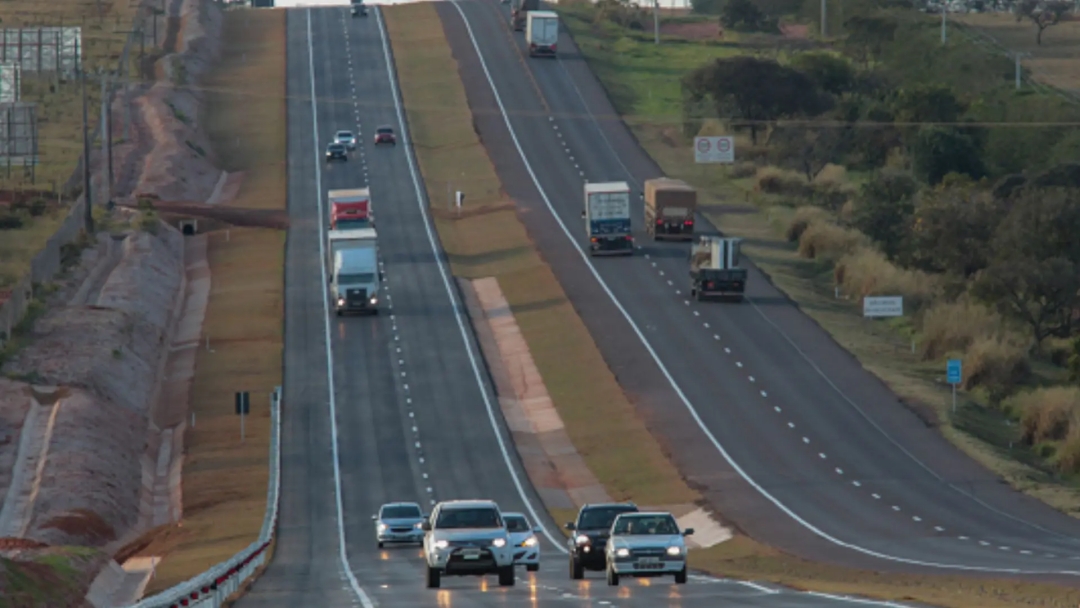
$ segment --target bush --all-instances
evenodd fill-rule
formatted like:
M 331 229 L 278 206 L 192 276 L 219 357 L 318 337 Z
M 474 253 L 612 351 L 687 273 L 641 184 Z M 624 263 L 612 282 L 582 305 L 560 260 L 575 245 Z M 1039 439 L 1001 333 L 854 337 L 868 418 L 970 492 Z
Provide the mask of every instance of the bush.
M 1054 453 L 1055 457 L 1054 460 L 1057 467 L 1061 472 L 1072 474 L 1080 471 L 1080 429 L 1074 424 L 1069 434 L 1063 442 Z
M 785 231 L 785 235 L 789 243 L 800 241 L 802 236 L 811 223 L 816 222 L 824 222 L 828 220 L 828 215 L 822 208 L 811 206 L 800 206 L 795 211 Z
M 831 211 L 836 212 L 840 211 L 847 202 L 852 198 L 855 193 L 855 189 L 849 185 L 830 181 L 820 182 L 816 181 L 810 185 L 810 199 L 816 205 Z
M 782 169 L 775 167 L 769 166 L 758 169 L 756 176 L 756 189 L 764 193 L 806 198 L 814 192 L 803 176 L 795 172 Z
M 917 310 L 922 308 L 935 297 L 938 289 L 936 277 L 915 270 L 903 269 L 889 262 L 881 252 L 868 245 L 864 236 L 854 231 L 849 231 L 860 235 L 862 243 L 840 258 L 834 269 L 835 284 L 847 295 L 856 297 L 877 296 L 903 296 L 906 310 Z
M 798 252 L 803 257 L 813 259 L 824 259 L 830 261 L 835 261 L 848 254 L 867 241 L 864 236 L 856 231 L 838 226 L 829 221 L 818 220 L 810 222 L 799 238 Z
M 728 172 L 729 177 L 733 179 L 740 179 L 749 178 L 755 176 L 758 171 L 757 163 L 744 161 L 732 165 Z
M 931 360 L 940 358 L 951 352 L 960 352 L 966 350 L 978 338 L 995 334 L 1001 326 L 1003 322 L 1000 316 L 988 307 L 970 300 L 965 297 L 955 301 L 939 303 L 927 309 L 921 318 L 920 353 L 924 360 Z
M 1076 426 L 1077 415 L 1080 414 L 1080 387 L 1051 387 L 1027 391 L 1010 397 L 1003 405 L 1019 415 L 1023 442 L 1031 446 L 1045 441 L 1060 441 L 1066 439 Z
M 12 230 L 21 228 L 23 225 L 23 219 L 18 215 L 11 212 L 0 211 L 0 230 Z
M 987 390 L 988 396 L 992 402 L 999 402 L 1015 391 L 1018 386 L 1030 377 L 1031 370 L 1028 354 L 1028 345 L 1011 335 L 983 336 L 975 340 L 963 356 L 964 377 L 963 388 L 969 390 L 979 386 Z

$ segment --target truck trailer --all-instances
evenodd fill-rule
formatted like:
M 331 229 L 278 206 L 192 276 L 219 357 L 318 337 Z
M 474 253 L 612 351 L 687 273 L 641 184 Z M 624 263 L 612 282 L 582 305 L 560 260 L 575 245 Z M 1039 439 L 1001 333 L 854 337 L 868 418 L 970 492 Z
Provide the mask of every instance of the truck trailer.
M 524 31 L 526 26 L 528 13 L 539 9 L 539 0 L 512 0 L 511 5 L 511 12 L 512 24 L 514 31 Z
M 330 190 L 327 194 L 330 208 L 330 230 L 338 230 L 374 227 L 374 219 L 371 207 L 370 190 L 366 188 Z
M 656 178 L 645 181 L 644 197 L 645 201 L 644 216 L 647 231 L 656 240 L 692 240 L 694 233 L 694 216 L 696 208 L 697 196 L 696 190 L 684 181 L 666 178 Z
M 698 241 L 691 246 L 690 261 L 691 296 L 700 301 L 711 299 L 730 299 L 740 302 L 744 296 L 748 271 L 740 266 L 740 249 L 741 239 L 710 236 L 701 236 Z
M 589 255 L 633 255 L 633 241 L 630 208 L 630 188 L 626 182 L 606 182 L 604 183 L 586 183 L 584 188 L 585 208 L 582 212 L 589 238 Z
M 559 19 L 556 12 L 532 10 L 527 13 L 526 40 L 528 44 L 530 57 L 542 56 L 555 57 L 556 53 L 559 30 Z
M 382 274 L 378 268 L 377 234 L 373 228 L 363 228 L 344 230 L 332 230 L 328 232 L 327 260 L 329 273 L 329 287 L 334 304 L 336 314 L 340 316 L 348 312 L 378 314 L 378 307 Z

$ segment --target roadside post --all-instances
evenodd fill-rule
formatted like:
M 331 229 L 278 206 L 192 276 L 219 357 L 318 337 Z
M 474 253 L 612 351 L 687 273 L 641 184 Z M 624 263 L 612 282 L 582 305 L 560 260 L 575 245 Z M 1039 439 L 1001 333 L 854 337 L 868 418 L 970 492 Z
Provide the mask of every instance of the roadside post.
M 249 392 L 245 391 L 235 393 L 235 412 L 240 418 L 241 443 L 244 443 L 245 439 L 245 418 L 250 412 L 250 405 Z
M 949 359 L 947 362 L 947 382 L 952 386 L 952 410 L 954 415 L 956 412 L 956 395 L 957 387 L 962 381 L 962 360 L 958 359 Z
M 456 191 L 455 196 L 455 205 L 458 216 L 460 216 L 461 210 L 464 202 L 465 196 L 462 191 Z

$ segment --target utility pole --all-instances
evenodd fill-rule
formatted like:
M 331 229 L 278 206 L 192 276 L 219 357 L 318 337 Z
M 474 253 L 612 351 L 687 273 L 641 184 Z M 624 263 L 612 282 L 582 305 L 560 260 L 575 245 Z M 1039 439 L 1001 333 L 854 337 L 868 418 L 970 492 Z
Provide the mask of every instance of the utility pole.
M 112 198 L 113 169 L 112 162 L 111 111 L 111 89 L 110 74 L 103 70 L 101 74 L 101 94 L 102 98 L 101 117 L 101 139 L 103 166 L 103 190 L 102 203 L 108 205 Z
M 81 84 L 82 102 L 83 158 L 83 188 L 85 219 L 85 231 L 89 235 L 94 233 L 94 225 L 92 213 L 90 161 L 90 147 L 88 125 L 88 116 L 85 66 L 79 66 Z
M 824 40 L 827 36 L 827 0 L 821 0 L 821 6 L 820 4 L 821 12 L 821 36 Z
M 659 0 L 654 0 L 653 4 L 654 12 L 653 10 L 654 22 L 654 44 L 659 45 L 660 41 L 660 33 L 659 10 Z
M 941 10 L 942 10 L 941 33 L 941 43 L 944 47 L 947 41 L 947 5 L 943 4 Z
M 1020 90 L 1022 86 L 1022 72 L 1021 59 L 1024 57 L 1030 56 L 1030 53 L 1018 52 L 1014 51 L 1010 53 L 1014 58 L 1015 64 L 1015 89 Z

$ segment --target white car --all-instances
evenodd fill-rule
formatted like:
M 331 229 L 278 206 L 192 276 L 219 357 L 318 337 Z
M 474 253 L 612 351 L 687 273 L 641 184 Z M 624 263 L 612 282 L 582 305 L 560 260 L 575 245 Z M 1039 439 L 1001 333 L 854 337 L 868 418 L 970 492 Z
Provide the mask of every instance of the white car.
M 422 529 L 422 523 L 425 517 L 418 503 L 400 502 L 384 504 L 380 509 L 378 514 L 372 516 L 376 529 L 377 544 L 380 549 L 387 543 L 415 543 L 420 545 L 423 541 L 424 533 Z
M 514 550 L 514 565 L 525 565 L 528 572 L 535 572 L 539 570 L 540 560 L 540 545 L 537 536 L 540 532 L 540 528 L 533 528 L 525 516 L 520 513 L 504 513 L 503 516 L 509 533 L 510 543 Z
M 606 547 L 606 568 L 608 585 L 618 585 L 620 576 L 651 577 L 673 575 L 677 584 L 685 584 L 687 580 L 687 550 L 684 537 L 693 534 L 693 528 L 680 532 L 675 518 L 668 512 L 639 512 L 621 514 L 614 520 Z
M 343 130 L 337 132 L 335 136 L 334 142 L 345 146 L 349 150 L 355 150 L 358 142 L 356 136 L 351 131 Z
M 428 520 L 421 525 L 425 533 L 423 545 L 427 571 L 427 588 L 439 588 L 442 576 L 460 576 L 497 574 L 499 586 L 512 586 L 515 582 L 514 553 L 503 517 L 497 504 L 488 500 L 471 500 L 467 501 L 448 501 L 437 504 Z

